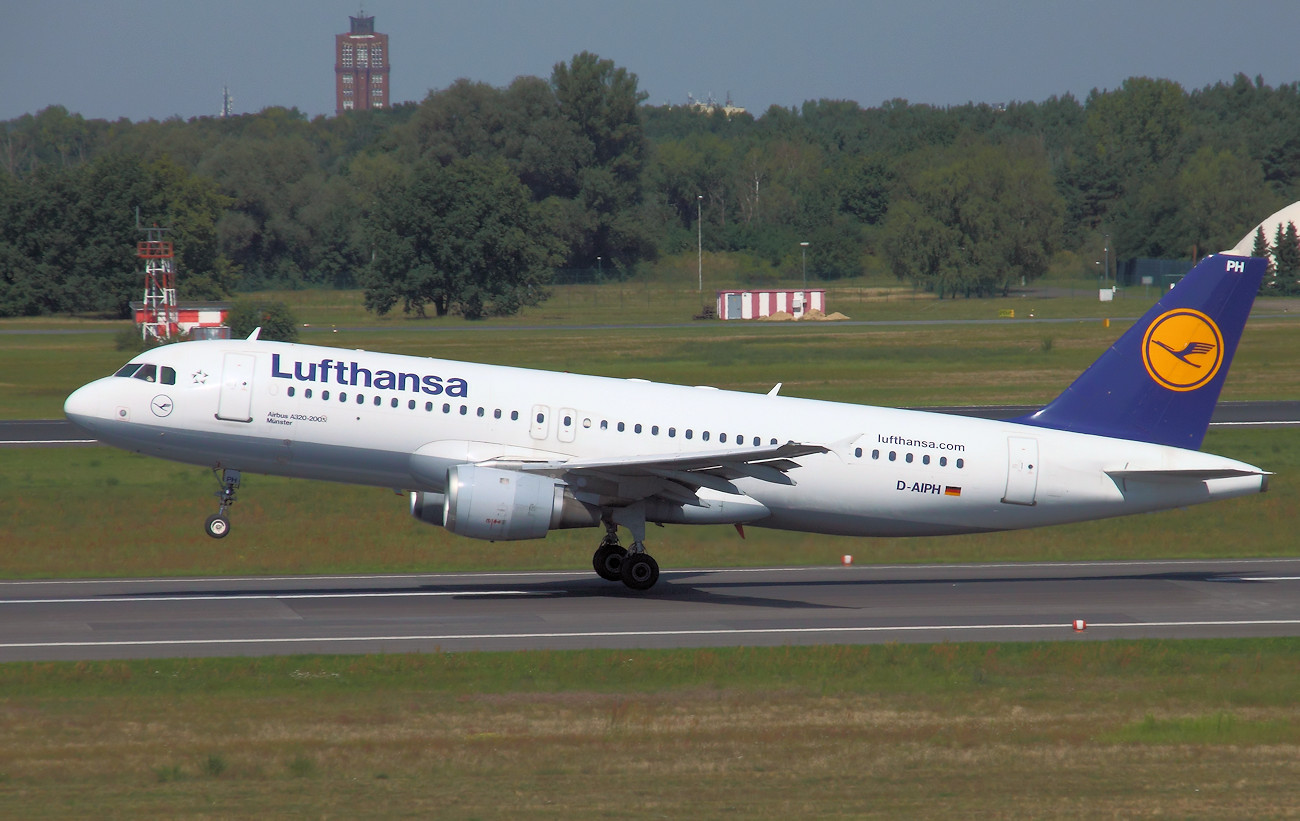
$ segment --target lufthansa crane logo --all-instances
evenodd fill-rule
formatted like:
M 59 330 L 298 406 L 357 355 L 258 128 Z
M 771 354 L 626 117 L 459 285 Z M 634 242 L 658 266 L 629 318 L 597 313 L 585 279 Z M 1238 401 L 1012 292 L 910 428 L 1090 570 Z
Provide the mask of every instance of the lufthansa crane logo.
M 1168 389 L 1181 392 L 1196 390 L 1210 382 L 1216 374 L 1223 360 L 1223 339 L 1220 330 L 1210 317 L 1199 311 L 1184 308 L 1167 311 L 1155 319 L 1146 331 L 1142 348 L 1143 364 L 1148 374 L 1155 382 Z

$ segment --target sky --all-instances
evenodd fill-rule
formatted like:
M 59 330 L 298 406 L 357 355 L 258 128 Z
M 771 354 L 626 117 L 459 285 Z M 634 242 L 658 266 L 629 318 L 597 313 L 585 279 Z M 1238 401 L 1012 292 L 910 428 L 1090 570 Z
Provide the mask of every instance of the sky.
M 229 87 L 237 114 L 272 106 L 296 107 L 309 116 L 334 114 L 333 39 L 361 9 L 375 17 L 376 31 L 389 34 L 392 101 L 416 101 L 463 78 L 503 87 L 520 75 L 549 77 L 553 66 L 587 50 L 636 74 L 649 104 L 685 104 L 690 96 L 732 101 L 759 116 L 772 105 L 791 107 L 816 99 L 852 100 L 868 108 L 896 98 L 936 106 L 1042 100 L 1071 93 L 1082 101 L 1092 89 L 1115 89 L 1130 75 L 1171 79 L 1190 91 L 1244 74 L 1276 86 L 1300 80 L 1296 0 L 1037 0 L 894 0 L 637 0 L 366 0 L 84 0 L 8 0 L 0 62 L 0 122 L 58 104 L 87 118 L 144 120 L 215 115 L 220 111 L 223 85 Z

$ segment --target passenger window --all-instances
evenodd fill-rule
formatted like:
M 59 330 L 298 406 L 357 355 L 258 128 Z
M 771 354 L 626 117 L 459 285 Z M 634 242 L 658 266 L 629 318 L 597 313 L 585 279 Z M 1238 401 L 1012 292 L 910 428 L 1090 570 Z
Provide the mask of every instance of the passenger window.
M 651 428 L 651 435 L 657 436 L 659 433 L 659 426 L 654 424 Z
M 347 402 L 347 392 L 340 392 L 338 396 L 340 402 Z
M 685 438 L 689 440 L 693 438 L 693 430 L 688 428 L 685 432 Z
M 330 400 L 330 391 L 325 389 L 322 393 L 321 398 L 324 400 Z
M 408 409 L 413 410 L 416 408 L 416 401 L 412 399 L 408 403 Z
M 727 434 L 723 433 L 722 432 L 719 436 L 719 442 L 724 444 L 727 440 Z
M 304 396 L 308 399 L 312 398 L 313 392 L 311 388 L 304 389 Z
M 499 408 L 494 410 L 493 418 L 498 420 L 502 418 L 502 412 Z
M 905 456 L 905 462 L 909 464 L 913 463 L 913 454 L 909 452 Z
M 287 388 L 287 395 L 292 398 L 295 394 L 295 389 L 292 385 Z
M 608 430 L 608 420 L 602 420 L 600 424 L 600 430 L 604 431 Z
M 477 416 L 481 418 L 485 416 L 485 409 L 482 407 L 477 407 Z
M 425 402 L 425 408 L 426 412 L 432 412 L 434 407 L 433 402 Z
M 395 397 L 390 400 L 390 408 L 397 408 L 399 404 L 399 400 Z
M 955 463 L 956 467 L 959 469 L 964 468 L 964 459 L 958 458 Z
M 871 456 L 872 460 L 878 460 L 880 457 L 880 453 L 879 449 L 873 449 Z
M 897 455 L 895 451 L 890 451 L 888 457 L 890 462 L 896 461 Z
M 703 431 L 701 437 L 703 441 L 709 441 L 710 437 L 709 431 Z
M 638 434 L 642 433 L 642 427 L 641 423 L 636 423 L 634 426 L 634 432 Z
M 948 461 L 946 457 L 941 456 L 939 460 L 939 465 L 942 467 L 946 466 Z
M 443 414 L 449 414 L 451 410 L 451 407 L 449 403 L 444 403 L 442 407 Z
M 863 450 L 859 447 L 860 448 L 855 448 L 855 457 L 857 458 L 861 458 L 863 453 Z
M 621 421 L 617 423 L 617 432 L 625 432 L 625 423 Z
M 669 427 L 667 431 L 669 438 L 675 438 L 676 434 L 676 427 Z
M 922 463 L 925 465 L 929 465 L 931 460 L 931 456 L 927 454 L 922 456 Z
M 164 366 L 162 368 L 161 380 L 162 384 L 173 385 L 176 383 L 176 370 L 170 367 Z
M 468 406 L 464 405 L 460 405 L 460 415 L 465 416 L 468 412 Z
M 519 417 L 518 411 L 512 411 L 510 417 L 512 421 L 517 421 Z

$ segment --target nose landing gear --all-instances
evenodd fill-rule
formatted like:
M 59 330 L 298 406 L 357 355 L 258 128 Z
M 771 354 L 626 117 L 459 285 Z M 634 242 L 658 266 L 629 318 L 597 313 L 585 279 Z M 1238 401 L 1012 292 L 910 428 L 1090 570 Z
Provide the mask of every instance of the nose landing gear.
M 205 532 L 212 538 L 224 538 L 230 531 L 230 521 L 226 514 L 227 509 L 236 501 L 236 491 L 240 484 L 241 474 L 236 470 L 226 469 L 221 472 L 220 481 L 222 486 L 220 490 L 215 493 L 219 500 L 219 508 L 217 513 L 207 518 L 205 525 Z M 214 476 L 220 468 L 213 468 Z

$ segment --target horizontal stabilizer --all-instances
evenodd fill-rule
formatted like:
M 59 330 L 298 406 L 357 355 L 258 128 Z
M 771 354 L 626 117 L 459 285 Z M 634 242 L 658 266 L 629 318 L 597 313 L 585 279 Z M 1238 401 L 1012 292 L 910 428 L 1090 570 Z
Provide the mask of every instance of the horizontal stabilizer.
M 1247 476 L 1266 476 L 1271 474 L 1265 471 L 1237 469 L 1158 469 L 1154 470 L 1114 470 L 1106 471 L 1107 475 L 1116 480 L 1163 482 L 1181 482 L 1188 481 L 1197 482 L 1218 479 L 1235 478 Z

